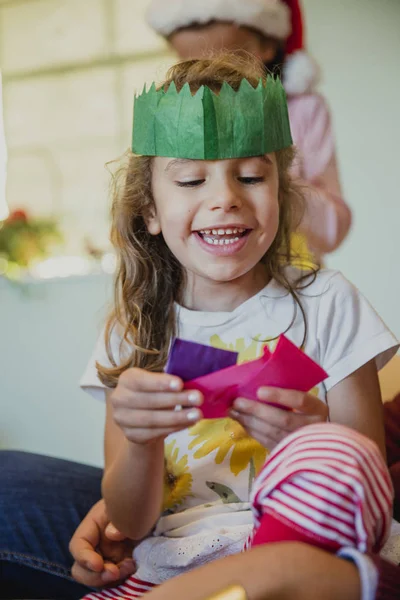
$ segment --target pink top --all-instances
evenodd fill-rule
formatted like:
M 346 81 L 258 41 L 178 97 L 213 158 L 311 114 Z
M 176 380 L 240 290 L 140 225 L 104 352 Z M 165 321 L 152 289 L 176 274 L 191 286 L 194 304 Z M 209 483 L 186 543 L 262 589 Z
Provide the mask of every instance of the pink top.
M 293 174 L 305 183 L 306 208 L 305 213 L 301 226 L 301 232 L 305 234 L 310 247 L 319 258 L 326 253 L 334 251 L 342 242 L 350 229 L 351 221 L 351 211 L 343 199 L 335 154 L 335 144 L 328 107 L 323 97 L 315 93 L 311 93 L 288 98 L 289 115 L 294 143 L 298 147 L 299 154 L 293 169 Z

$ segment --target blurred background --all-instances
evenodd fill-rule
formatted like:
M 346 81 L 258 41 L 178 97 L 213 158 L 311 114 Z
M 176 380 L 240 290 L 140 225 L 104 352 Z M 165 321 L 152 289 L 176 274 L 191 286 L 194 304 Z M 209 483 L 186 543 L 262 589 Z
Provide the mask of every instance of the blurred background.
M 101 465 L 103 408 L 79 390 L 78 382 L 91 352 L 106 313 L 112 285 L 113 259 L 108 242 L 109 186 L 110 176 L 104 164 L 120 156 L 130 145 L 133 93 L 142 89 L 144 83 L 162 79 L 166 68 L 176 59 L 163 40 L 150 31 L 144 20 L 145 0 L 0 0 L 0 57 L 4 126 L 8 157 L 6 193 L 0 189 L 0 279 L 0 448 L 22 449 Z M 353 230 L 339 251 L 327 257 L 327 266 L 339 269 L 362 290 L 396 335 L 400 337 L 400 270 L 397 262 L 400 219 L 400 119 L 399 114 L 400 0 L 303 0 L 309 49 L 321 66 L 323 78 L 320 88 L 332 108 L 344 195 L 354 214 Z M 0 126 L 0 153 L 4 153 Z

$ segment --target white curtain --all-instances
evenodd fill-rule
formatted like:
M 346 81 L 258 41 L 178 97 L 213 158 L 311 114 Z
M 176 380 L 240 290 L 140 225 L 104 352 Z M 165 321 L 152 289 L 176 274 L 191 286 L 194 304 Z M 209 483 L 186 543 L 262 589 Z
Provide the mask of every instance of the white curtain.
M 0 221 L 6 219 L 9 213 L 8 206 L 6 200 L 6 183 L 7 161 L 7 151 L 5 137 L 3 115 L 2 90 L 2 86 L 1 71 L 0 73 Z

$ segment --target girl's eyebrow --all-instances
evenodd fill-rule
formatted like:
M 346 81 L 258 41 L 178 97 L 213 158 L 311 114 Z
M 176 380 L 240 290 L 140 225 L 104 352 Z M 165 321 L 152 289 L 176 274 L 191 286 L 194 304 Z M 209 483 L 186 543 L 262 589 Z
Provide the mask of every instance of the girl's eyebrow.
M 246 162 L 253 161 L 257 160 L 258 162 L 262 162 L 270 166 L 273 165 L 273 161 L 271 159 L 268 155 L 259 155 L 261 156 L 243 157 L 235 159 L 238 162 Z
M 164 172 L 168 172 L 170 170 L 179 166 L 181 166 L 184 164 L 196 162 L 191 159 L 175 159 L 171 161 L 170 161 L 166 167 Z
M 166 167 L 164 172 L 167 172 L 173 169 L 186 164 L 198 162 L 198 161 L 191 159 L 186 159 L 178 158 L 170 161 Z M 273 165 L 272 161 L 268 155 L 260 155 L 262 156 L 250 157 L 245 157 L 236 159 L 239 161 L 248 160 L 252 160 L 256 159 L 265 163 L 268 165 Z
M 271 159 L 270 159 L 268 155 L 261 155 L 263 156 L 254 157 L 252 158 L 256 158 L 261 161 L 269 165 L 271 165 L 273 164 Z

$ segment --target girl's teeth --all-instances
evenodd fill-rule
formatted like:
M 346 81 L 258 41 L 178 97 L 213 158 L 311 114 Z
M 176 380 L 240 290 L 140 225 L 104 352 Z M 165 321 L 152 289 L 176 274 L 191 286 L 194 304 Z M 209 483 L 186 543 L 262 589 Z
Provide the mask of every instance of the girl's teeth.
M 203 235 L 225 235 L 240 234 L 245 232 L 245 228 L 236 228 L 232 229 L 228 228 L 229 229 L 212 229 L 202 230 L 199 232 Z
M 247 230 L 244 228 L 230 228 L 224 229 L 220 229 L 212 229 L 200 230 L 199 234 L 200 233 L 206 243 L 210 245 L 218 246 L 222 246 L 232 244 L 239 241 L 240 237 L 237 237 Z M 233 235 L 236 237 L 225 238 L 220 236 L 231 236 Z M 208 237 L 212 235 L 214 237 Z
M 229 239 L 222 239 L 218 240 L 213 238 L 206 237 L 205 236 L 204 241 L 210 245 L 226 245 L 231 244 L 237 242 L 241 238 L 237 237 Z

